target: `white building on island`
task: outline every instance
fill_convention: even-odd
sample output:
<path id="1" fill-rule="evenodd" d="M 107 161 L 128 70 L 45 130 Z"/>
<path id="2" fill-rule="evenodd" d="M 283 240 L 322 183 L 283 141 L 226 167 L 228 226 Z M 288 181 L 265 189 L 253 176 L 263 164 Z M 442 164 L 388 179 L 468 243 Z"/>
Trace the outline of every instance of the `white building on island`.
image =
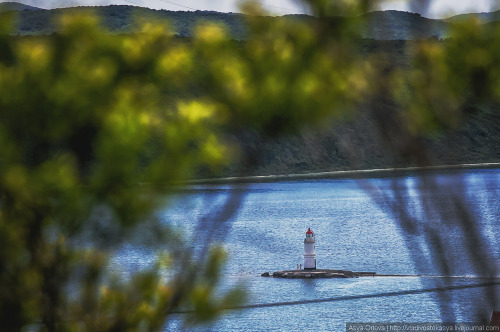
<path id="1" fill-rule="evenodd" d="M 316 262 L 315 245 L 315 241 L 314 234 L 311 230 L 310 227 L 306 233 L 306 236 L 304 240 L 304 270 L 312 270 L 316 269 Z"/>

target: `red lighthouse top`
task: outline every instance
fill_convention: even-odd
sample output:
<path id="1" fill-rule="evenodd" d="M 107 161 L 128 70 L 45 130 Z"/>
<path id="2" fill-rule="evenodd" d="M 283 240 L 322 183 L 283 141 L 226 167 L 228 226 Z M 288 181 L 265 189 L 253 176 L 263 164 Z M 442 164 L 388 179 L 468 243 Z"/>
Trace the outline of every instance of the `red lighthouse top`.
<path id="1" fill-rule="evenodd" d="M 310 228 L 309 228 L 307 232 L 305 233 L 308 234 L 313 234 L 313 233 Z"/>

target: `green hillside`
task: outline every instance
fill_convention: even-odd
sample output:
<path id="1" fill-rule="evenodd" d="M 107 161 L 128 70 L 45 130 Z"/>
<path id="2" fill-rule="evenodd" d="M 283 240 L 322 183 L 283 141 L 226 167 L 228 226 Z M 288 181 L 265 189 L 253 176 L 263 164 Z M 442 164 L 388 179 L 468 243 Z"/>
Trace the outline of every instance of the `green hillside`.
<path id="1" fill-rule="evenodd" d="M 368 13 L 364 15 L 368 25 L 365 29 L 363 36 L 367 38 L 371 38 L 381 40 L 396 40 L 400 39 L 404 40 L 425 39 L 434 36 L 441 38 L 446 37 L 446 32 L 448 28 L 448 24 L 442 21 L 425 18 L 418 14 L 413 13 L 396 11 L 391 10 L 389 11 L 380 11 Z"/>
<path id="2" fill-rule="evenodd" d="M 493 11 L 495 12 L 481 13 L 473 13 L 456 15 L 443 20 L 443 21 L 450 22 L 458 22 L 475 18 L 484 23 L 492 22 L 496 21 L 500 21 L 500 11 Z"/>
<path id="3" fill-rule="evenodd" d="M 93 10 L 101 19 L 104 25 L 113 32 L 128 32 L 132 30 L 136 21 L 142 19 L 166 20 L 170 23 L 175 34 L 182 37 L 188 37 L 192 35 L 192 31 L 199 22 L 208 21 L 224 24 L 234 39 L 242 40 L 246 38 L 245 27 L 245 15 L 236 13 L 223 13 L 207 11 L 178 11 L 156 10 L 131 6 L 113 6 L 67 8 L 48 10 L 23 10 L 25 5 L 11 4 L 5 8 L 19 11 L 19 19 L 17 34 L 23 35 L 40 34 L 49 34 L 58 30 L 54 24 L 60 16 L 66 13 L 77 12 L 84 10 Z M 416 14 L 394 11 L 385 11 L 365 14 L 367 25 L 360 30 L 360 35 L 366 38 L 395 40 L 400 39 L 411 39 L 428 38 L 434 36 L 442 37 L 446 35 L 447 23 L 437 20 L 428 19 Z M 262 19 L 281 20 L 314 20 L 314 18 L 303 15 L 287 15 L 280 17 L 270 17 Z"/>
<path id="4" fill-rule="evenodd" d="M 49 10 L 36 10 L 29 11 L 23 10 L 18 13 L 18 24 L 16 34 L 23 35 L 31 35 L 50 34 L 57 31 L 56 23 L 62 15 L 70 13 L 76 13 L 84 11 L 92 11 L 99 16 L 104 26 L 112 32 L 117 33 L 132 32 L 136 23 L 142 20 L 150 20 L 167 21 L 176 35 L 183 37 L 191 36 L 193 30 L 198 23 L 205 21 L 210 21 L 226 25 L 231 34 L 234 39 L 244 39 L 245 33 L 242 14 L 210 12 L 204 11 L 189 12 L 158 10 L 129 6 L 114 6 L 64 8 Z"/>
<path id="5" fill-rule="evenodd" d="M 411 162 L 412 158 L 402 154 L 398 149 L 399 142 L 392 140 L 391 137 L 404 138 L 405 134 L 399 123 L 393 123 L 396 114 L 400 111 L 399 105 L 392 100 L 386 100 L 382 95 L 375 95 L 369 100 L 363 101 L 348 117 L 341 120 L 335 119 L 319 128 L 305 128 L 299 135 L 266 139 L 263 143 L 259 137 L 247 132 L 240 141 L 260 162 L 254 174 L 263 175 L 305 173 L 339 170 L 364 169 L 419 166 Z M 444 130 L 422 135 L 415 139 L 415 154 L 425 151 L 429 165 L 452 165 L 472 163 L 487 163 L 500 162 L 500 106 L 492 104 L 488 105 L 471 104 L 465 117 L 455 127 L 451 126 Z M 360 53 L 367 57 L 374 56 L 382 56 L 386 61 L 379 70 L 390 71 L 411 66 L 412 55 L 406 50 L 414 42 L 399 40 L 389 41 L 365 40 L 360 41 Z M 232 175 L 243 165 L 237 165 L 232 169 L 225 170 Z"/>
<path id="6" fill-rule="evenodd" d="M 0 3 L 0 12 L 13 11 L 36 10 L 40 10 L 40 8 L 35 7 L 15 2 L 2 2 L 4 3 Z"/>
<path id="7" fill-rule="evenodd" d="M 363 102 L 347 121 L 333 121 L 319 129 L 304 129 L 299 135 L 287 137 L 261 137 L 249 130 L 230 135 L 228 139 L 241 141 L 245 154 L 255 155 L 251 158 L 258 160 L 257 167 L 245 172 L 256 174 L 280 174 L 368 168 L 383 168 L 397 166 L 410 166 L 406 157 L 400 156 L 391 143 L 383 139 L 386 128 L 381 127 L 370 108 L 393 112 L 398 108 L 394 101 L 387 101 L 381 96 L 374 96 L 372 100 Z M 419 144 L 429 152 L 429 163 L 436 165 L 484 162 L 500 162 L 500 117 L 497 105 L 479 106 L 457 127 L 431 136 L 422 137 Z M 387 70 L 409 67 L 411 58 L 407 47 L 411 40 L 445 36 L 448 23 L 405 12 L 387 11 L 369 13 L 364 16 L 368 22 L 363 28 L 359 42 L 359 54 L 368 57 L 381 55 L 390 63 Z M 234 39 L 245 40 L 245 15 L 210 12 L 185 12 L 159 11 L 129 6 L 106 6 L 91 8 L 100 16 L 103 23 L 111 32 L 120 33 L 131 32 L 137 20 L 168 20 L 181 41 L 189 44 L 192 30 L 199 22 L 208 21 L 224 24 Z M 58 32 L 55 23 L 60 15 L 89 9 L 88 7 L 50 10 L 19 10 L 18 35 L 38 35 Z M 243 166 L 236 163 L 217 174 L 201 172 L 200 176 L 214 176 L 237 175 Z M 302 14 L 276 18 L 268 17 L 262 20 L 315 20 Z M 191 91 L 176 91 L 181 94 L 195 94 L 196 87 Z"/>
<path id="8" fill-rule="evenodd" d="M 104 25 L 113 32 L 127 32 L 132 30 L 137 19 L 144 19 L 167 20 L 171 24 L 175 34 L 182 37 L 191 36 L 193 29 L 199 22 L 208 21 L 224 24 L 234 39 L 242 40 L 246 38 L 245 27 L 245 15 L 237 13 L 222 13 L 210 11 L 179 11 L 157 10 L 126 5 L 116 5 L 93 7 L 81 7 L 46 10 L 13 2 L 0 3 L 0 12 L 12 10 L 19 12 L 19 21 L 16 34 L 26 35 L 33 34 L 49 34 L 54 32 L 58 29 L 54 24 L 63 13 L 78 12 L 84 10 L 93 10 L 101 19 Z M 360 32 L 362 37 L 380 40 L 403 40 L 424 39 L 435 36 L 441 38 L 446 37 L 450 23 L 474 17 L 486 23 L 500 20 L 500 11 L 489 13 L 465 14 L 454 16 L 444 20 L 437 20 L 426 18 L 414 13 L 390 10 L 366 13 L 362 18 L 367 22 Z M 308 20 L 315 19 L 304 15 L 287 15 L 280 17 L 270 17 L 266 19 Z"/>
<path id="9" fill-rule="evenodd" d="M 373 115 L 368 113 L 360 113 L 355 120 L 344 123 L 336 123 L 320 130 L 305 129 L 300 135 L 292 137 L 283 137 L 267 141 L 260 145 L 251 146 L 249 150 L 257 154 L 262 159 L 254 174 L 263 175 L 307 173 L 337 170 L 370 169 L 416 166 L 415 164 L 408 164 L 404 156 L 398 155 L 383 139 Z M 457 128 L 431 137 L 424 137 L 420 140 L 421 148 L 429 153 L 430 165 L 452 165 L 474 163 L 487 163 L 500 162 L 500 113 L 497 107 L 494 112 L 473 115 Z M 230 173 L 239 168 L 235 167 Z M 252 145 L 247 139 L 247 144 Z"/>

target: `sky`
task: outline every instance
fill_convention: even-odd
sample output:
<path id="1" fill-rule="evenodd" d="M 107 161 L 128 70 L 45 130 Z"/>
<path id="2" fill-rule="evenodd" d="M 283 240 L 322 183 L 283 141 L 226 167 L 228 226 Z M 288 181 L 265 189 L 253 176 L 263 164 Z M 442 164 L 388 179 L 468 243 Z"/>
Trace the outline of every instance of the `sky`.
<path id="1" fill-rule="evenodd" d="M 180 10 L 208 10 L 224 12 L 238 12 L 238 6 L 239 0 L 0 0 L 0 2 L 15 1 L 42 8 L 50 8 L 74 6 L 85 6 L 108 5 L 114 4 L 121 5 L 133 5 L 147 7 L 155 9 Z M 500 9 L 500 0 L 416 0 L 411 2 L 415 5 L 409 6 L 409 1 L 401 0 L 383 0 L 380 6 L 380 10 L 387 10 L 391 9 L 405 11 L 418 12 L 426 17 L 433 18 L 443 18 L 462 13 L 475 12 L 486 12 Z M 304 8 L 295 0 L 261 0 L 257 2 L 260 2 L 266 10 L 274 14 L 304 13 Z M 418 5 L 427 2 L 430 4 L 425 11 Z"/>

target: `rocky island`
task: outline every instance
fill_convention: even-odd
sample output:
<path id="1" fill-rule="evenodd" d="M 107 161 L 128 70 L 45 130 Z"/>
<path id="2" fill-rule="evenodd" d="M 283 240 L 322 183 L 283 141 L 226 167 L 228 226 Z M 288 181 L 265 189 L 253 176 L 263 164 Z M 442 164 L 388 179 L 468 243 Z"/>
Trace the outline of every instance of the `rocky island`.
<path id="1" fill-rule="evenodd" d="M 296 279 L 321 278 L 355 278 L 365 276 L 375 276 L 376 272 L 355 272 L 344 270 L 321 269 L 317 269 L 316 266 L 315 238 L 314 233 L 309 226 L 304 241 L 304 269 L 302 269 L 302 264 L 297 264 L 297 270 L 290 270 L 278 271 L 271 274 L 267 272 L 262 273 L 261 276 L 266 277 Z"/>
<path id="2" fill-rule="evenodd" d="M 305 279 L 312 278 L 310 279 L 321 278 L 354 278 L 372 276 L 372 277 L 377 274 L 374 272 L 357 272 L 342 270 L 320 269 L 315 269 L 311 270 L 293 270 L 277 271 L 271 274 L 268 271 L 260 275 L 266 277 L 280 278 L 295 279 Z"/>

